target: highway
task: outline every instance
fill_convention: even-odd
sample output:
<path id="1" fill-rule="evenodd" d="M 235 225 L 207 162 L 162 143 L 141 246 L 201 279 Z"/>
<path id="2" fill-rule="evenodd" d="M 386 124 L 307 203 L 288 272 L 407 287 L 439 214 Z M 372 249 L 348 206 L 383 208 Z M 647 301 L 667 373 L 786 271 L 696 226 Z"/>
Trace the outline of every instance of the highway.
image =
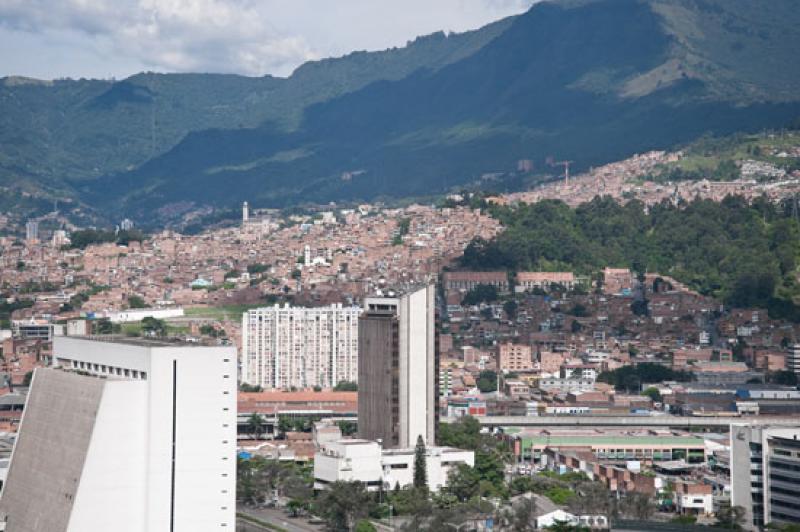
<path id="1" fill-rule="evenodd" d="M 662 416 L 488 416 L 476 417 L 483 427 L 573 427 L 577 426 L 596 427 L 664 427 L 687 428 L 697 427 L 701 428 L 726 427 L 733 423 L 759 425 L 800 425 L 800 419 L 796 417 L 783 416 L 779 417 L 754 416 L 750 417 L 731 417 L 673 416 L 666 415 Z M 456 419 L 442 418 L 442 422 L 452 422 Z"/>

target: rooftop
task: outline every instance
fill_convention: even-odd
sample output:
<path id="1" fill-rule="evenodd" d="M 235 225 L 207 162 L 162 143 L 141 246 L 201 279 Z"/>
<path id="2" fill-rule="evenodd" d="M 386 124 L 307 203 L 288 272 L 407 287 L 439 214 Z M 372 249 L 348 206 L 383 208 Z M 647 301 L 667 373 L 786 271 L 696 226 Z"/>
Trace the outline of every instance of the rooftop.
<path id="1" fill-rule="evenodd" d="M 117 335 L 91 335 L 89 336 L 70 336 L 69 339 L 109 343 L 115 343 L 143 347 L 209 347 L 209 345 L 201 343 L 189 341 L 176 337 L 151 338 L 145 337 L 133 337 Z"/>

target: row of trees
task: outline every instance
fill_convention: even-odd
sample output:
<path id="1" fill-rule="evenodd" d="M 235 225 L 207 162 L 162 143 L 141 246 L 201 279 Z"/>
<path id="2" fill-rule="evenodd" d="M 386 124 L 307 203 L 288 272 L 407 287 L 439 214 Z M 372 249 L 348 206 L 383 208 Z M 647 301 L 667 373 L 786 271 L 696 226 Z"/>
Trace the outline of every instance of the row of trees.
<path id="1" fill-rule="evenodd" d="M 687 382 L 692 380 L 693 376 L 691 372 L 680 370 L 675 370 L 661 364 L 647 362 L 635 365 L 629 365 L 613 370 L 600 373 L 597 380 L 603 382 L 614 385 L 617 390 L 625 390 L 630 392 L 639 390 L 642 384 L 647 383 L 658 383 L 666 381 L 670 381 Z"/>
<path id="2" fill-rule="evenodd" d="M 114 231 L 110 231 L 91 229 L 75 231 L 70 234 L 70 248 L 76 248 L 83 249 L 92 244 L 107 243 L 114 242 L 121 245 L 126 245 L 133 241 L 143 241 L 145 237 L 144 233 L 137 229 Z"/>
<path id="3" fill-rule="evenodd" d="M 800 223 L 794 218 L 790 207 L 776 206 L 765 198 L 758 198 L 750 204 L 742 197 L 727 197 L 721 202 L 699 199 L 677 206 L 665 201 L 646 210 L 641 202 L 633 200 L 623 206 L 610 197 L 597 198 L 574 209 L 560 201 L 550 200 L 513 207 L 493 207 L 492 212 L 507 229 L 492 241 L 476 239 L 466 248 L 461 260 L 463 266 L 475 269 L 540 270 L 570 270 L 586 274 L 611 266 L 628 266 L 638 273 L 649 271 L 672 276 L 704 294 L 722 298 L 731 305 L 743 307 L 759 306 L 768 308 L 772 316 L 800 321 L 800 310 L 791 299 L 800 293 L 800 287 L 795 276 L 800 248 Z"/>

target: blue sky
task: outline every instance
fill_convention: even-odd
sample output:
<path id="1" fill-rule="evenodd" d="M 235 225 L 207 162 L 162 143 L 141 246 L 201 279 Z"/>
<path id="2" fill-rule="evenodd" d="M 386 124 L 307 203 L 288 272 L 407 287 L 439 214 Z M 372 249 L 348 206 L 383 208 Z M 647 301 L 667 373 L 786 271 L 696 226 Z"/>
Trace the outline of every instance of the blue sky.
<path id="1" fill-rule="evenodd" d="M 220 72 L 250 75 L 287 75 L 300 64 L 308 60 L 342 55 L 355 50 L 374 50 L 403 45 L 417 36 L 441 30 L 458 32 L 476 28 L 494 20 L 525 11 L 535 0 L 72 0 L 0 0 L 0 76 L 21 75 L 45 79 L 65 77 L 123 78 L 140 71 L 177 72 Z"/>

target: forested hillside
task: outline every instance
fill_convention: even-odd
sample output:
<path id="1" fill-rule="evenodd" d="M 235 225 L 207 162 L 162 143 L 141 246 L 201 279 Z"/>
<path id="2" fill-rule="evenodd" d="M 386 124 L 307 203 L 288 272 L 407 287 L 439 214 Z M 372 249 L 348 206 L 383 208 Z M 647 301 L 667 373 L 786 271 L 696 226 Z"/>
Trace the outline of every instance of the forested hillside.
<path id="1" fill-rule="evenodd" d="M 571 270 L 587 274 L 607 267 L 629 267 L 638 272 L 656 272 L 673 277 L 702 293 L 719 297 L 731 305 L 745 307 L 768 307 L 772 315 L 800 320 L 800 285 L 798 281 L 798 260 L 800 253 L 800 225 L 790 205 L 782 207 L 760 200 L 750 205 L 738 197 L 728 197 L 721 204 L 701 199 L 679 207 L 666 202 L 645 211 L 643 204 L 635 201 L 622 205 L 609 198 L 598 198 L 573 210 L 561 202 L 548 201 L 511 207 L 493 207 L 494 213 L 507 229 L 493 241 L 473 241 L 462 256 L 462 265 L 474 269 L 544 270 L 548 271 Z"/>

